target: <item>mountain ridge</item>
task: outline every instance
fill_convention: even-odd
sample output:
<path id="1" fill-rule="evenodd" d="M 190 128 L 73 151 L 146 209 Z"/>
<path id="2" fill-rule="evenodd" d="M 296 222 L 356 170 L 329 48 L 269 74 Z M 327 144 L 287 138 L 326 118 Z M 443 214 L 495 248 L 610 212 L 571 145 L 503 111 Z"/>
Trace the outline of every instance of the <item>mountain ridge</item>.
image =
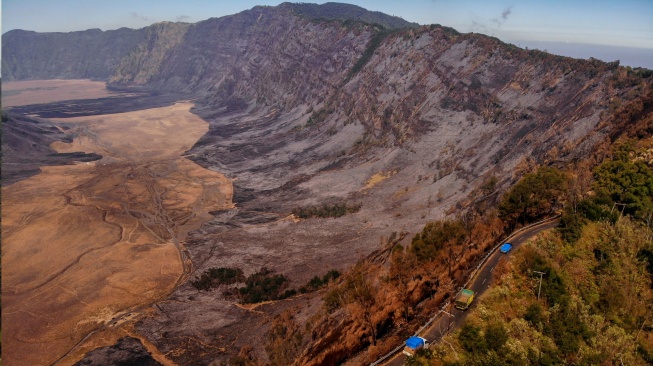
<path id="1" fill-rule="evenodd" d="M 190 235 L 187 245 L 198 276 L 213 267 L 228 266 L 237 249 L 243 273 L 254 273 L 265 267 L 286 275 L 294 285 L 308 282 L 313 275 L 335 269 L 346 270 L 402 233 L 418 233 L 425 222 L 475 210 L 480 201 L 486 210 L 508 186 L 538 166 L 569 166 L 584 160 L 598 161 L 606 152 L 605 146 L 625 135 L 650 136 L 653 130 L 640 122 L 652 116 L 652 75 L 596 60 L 577 60 L 519 48 L 480 34 L 461 34 L 452 29 L 436 25 L 390 30 L 378 25 L 354 21 L 308 19 L 282 7 L 258 7 L 232 16 L 210 19 L 190 25 L 165 23 L 142 29 L 115 55 L 91 69 L 80 62 L 57 54 L 53 59 L 31 44 L 18 44 L 18 33 L 6 43 L 3 34 L 3 52 L 22 50 L 2 64 L 15 77 L 94 75 L 117 87 L 173 91 L 196 102 L 194 112 L 209 123 L 209 131 L 187 153 L 196 163 L 234 178 L 236 209 L 212 213 L 215 217 Z M 256 313 L 235 307 L 219 292 L 199 292 L 186 282 L 158 307 L 155 315 L 139 322 L 136 330 L 180 364 L 201 364 L 227 358 L 254 342 L 256 356 L 266 359 L 265 339 L 270 317 L 296 305 L 305 321 L 321 311 L 321 298 L 308 296 L 260 306 Z M 311 330 L 310 357 L 340 363 L 367 346 L 363 337 L 337 345 L 342 337 L 371 331 L 341 312 L 336 329 L 328 324 Z M 360 202 L 360 211 L 341 218 L 318 218 L 295 221 L 286 219 L 297 208 Z M 23 107 L 24 114 L 39 114 L 38 108 Z M 19 57 L 30 57 L 36 55 L 32 63 L 21 63 Z M 218 319 L 197 318 L 196 314 L 210 314 Z M 487 249 L 481 245 L 472 249 L 478 254 Z M 493 181 L 492 190 L 482 188 Z"/>

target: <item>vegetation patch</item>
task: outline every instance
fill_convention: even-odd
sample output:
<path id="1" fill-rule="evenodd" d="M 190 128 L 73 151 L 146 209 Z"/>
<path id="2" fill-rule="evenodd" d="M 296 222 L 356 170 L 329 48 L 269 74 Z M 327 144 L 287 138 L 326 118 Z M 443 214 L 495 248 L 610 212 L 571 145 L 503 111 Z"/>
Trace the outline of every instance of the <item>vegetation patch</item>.
<path id="1" fill-rule="evenodd" d="M 416 234 L 413 238 L 410 249 L 420 261 L 434 260 L 443 247 L 448 247 L 465 241 L 467 237 L 467 232 L 462 222 L 458 220 L 453 221 L 439 221 L 427 223 L 421 233 Z"/>
<path id="2" fill-rule="evenodd" d="M 242 269 L 236 268 L 229 268 L 222 267 L 218 268 L 210 268 L 203 273 L 197 278 L 190 281 L 192 286 L 199 290 L 207 291 L 213 288 L 219 287 L 221 285 L 229 285 L 240 282 L 244 282 L 245 278 Z"/>
<path id="3" fill-rule="evenodd" d="M 382 42 L 391 32 L 383 29 L 377 32 L 371 39 L 368 44 L 365 50 L 359 59 L 354 65 L 345 79 L 345 83 L 358 73 L 367 63 L 371 58 L 376 50 Z"/>
<path id="4" fill-rule="evenodd" d="M 300 287 L 298 291 L 302 294 L 315 291 L 325 286 L 331 281 L 335 280 L 341 275 L 339 271 L 335 270 L 331 270 L 326 273 L 323 277 L 315 276 L 304 286 Z"/>
<path id="5" fill-rule="evenodd" d="M 361 203 L 357 204 L 349 205 L 345 203 L 337 203 L 331 205 L 325 204 L 318 206 L 312 206 L 301 208 L 297 208 L 292 211 L 292 214 L 302 219 L 306 219 L 314 217 L 329 218 L 335 218 L 343 216 L 347 214 L 358 212 L 362 207 Z"/>
<path id="6" fill-rule="evenodd" d="M 312 114 L 307 121 L 304 127 L 308 128 L 309 127 L 319 124 L 325 120 L 328 116 L 334 112 L 332 109 L 327 109 L 323 108 L 319 110 L 312 113 Z"/>
<path id="7" fill-rule="evenodd" d="M 526 176 L 506 193 L 499 207 L 502 218 L 512 226 L 532 222 L 564 201 L 565 205 L 559 229 L 517 250 L 512 260 L 496 271 L 499 275 L 498 283 L 486 293 L 460 330 L 445 338 L 444 342 L 411 362 L 424 365 L 476 365 L 485 364 L 508 365 L 589 365 L 650 364 L 653 344 L 651 303 L 653 299 L 653 256 L 650 224 L 653 211 L 653 176 L 645 150 L 637 148 L 635 142 L 627 141 L 615 144 L 611 156 L 591 171 L 585 181 L 577 175 L 573 178 L 551 168 L 543 168 Z"/>
<path id="8" fill-rule="evenodd" d="M 248 277 L 245 282 L 245 286 L 237 289 L 237 294 L 240 298 L 242 303 L 256 303 L 266 301 L 277 300 L 289 297 L 291 295 L 288 291 L 282 292 L 286 287 L 289 281 L 287 277 L 282 274 L 275 274 L 270 270 L 264 267 L 262 269 Z"/>
<path id="9" fill-rule="evenodd" d="M 544 216 L 555 212 L 556 209 L 560 209 L 563 196 L 566 190 L 567 178 L 564 173 L 555 168 L 547 167 L 542 167 L 535 172 L 527 174 L 505 194 L 499 206 L 499 217 L 508 224 L 509 232 L 514 230 L 517 224 L 525 225 L 535 221 Z"/>

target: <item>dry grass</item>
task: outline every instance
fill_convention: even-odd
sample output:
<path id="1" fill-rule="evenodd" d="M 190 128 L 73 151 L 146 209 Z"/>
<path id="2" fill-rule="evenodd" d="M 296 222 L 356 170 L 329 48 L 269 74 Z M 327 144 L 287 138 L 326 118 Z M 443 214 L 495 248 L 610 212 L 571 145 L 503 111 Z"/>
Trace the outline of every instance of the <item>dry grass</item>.
<path id="1" fill-rule="evenodd" d="M 385 172 L 377 173 L 370 177 L 367 181 L 365 185 L 362 189 L 365 190 L 372 188 L 379 183 L 393 176 L 397 172 L 394 171 L 390 172 Z"/>

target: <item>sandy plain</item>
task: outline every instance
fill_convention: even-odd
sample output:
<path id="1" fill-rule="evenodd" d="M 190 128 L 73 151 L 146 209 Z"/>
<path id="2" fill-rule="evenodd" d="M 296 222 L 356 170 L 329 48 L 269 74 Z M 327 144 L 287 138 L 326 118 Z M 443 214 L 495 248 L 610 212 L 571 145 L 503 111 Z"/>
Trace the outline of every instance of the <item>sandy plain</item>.
<path id="1" fill-rule="evenodd" d="M 106 97 L 117 94 L 108 90 L 105 83 L 100 81 L 84 80 L 72 80 L 55 79 L 51 80 L 38 80 L 2 82 L 2 103 L 4 107 L 18 106 L 32 104 L 39 104 L 65 100 L 92 99 Z"/>
<path id="2" fill-rule="evenodd" d="M 183 102 L 167 107 L 101 116 L 68 118 L 65 122 L 75 124 L 74 131 L 78 136 L 72 143 L 56 143 L 51 146 L 59 152 L 85 151 L 104 155 L 100 161 L 66 166 L 44 167 L 41 174 L 3 188 L 2 232 L 3 362 L 9 365 L 30 365 L 71 364 L 80 359 L 85 351 L 99 346 L 113 344 L 117 338 L 133 332 L 133 321 L 150 311 L 150 305 L 166 296 L 192 272 L 192 264 L 184 247 L 184 240 L 188 232 L 196 229 L 211 216 L 207 212 L 232 207 L 233 187 L 223 175 L 205 169 L 182 156 L 208 129 L 207 123 L 190 112 L 193 103 Z M 147 347 L 161 363 L 170 363 L 147 342 Z"/>

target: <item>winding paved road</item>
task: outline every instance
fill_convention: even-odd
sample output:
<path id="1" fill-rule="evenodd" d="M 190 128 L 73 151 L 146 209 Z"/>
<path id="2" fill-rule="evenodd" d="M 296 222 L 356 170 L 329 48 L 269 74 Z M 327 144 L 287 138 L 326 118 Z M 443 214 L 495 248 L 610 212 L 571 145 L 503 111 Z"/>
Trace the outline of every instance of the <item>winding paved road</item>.
<path id="1" fill-rule="evenodd" d="M 558 220 L 551 220 L 529 228 L 514 234 L 507 238 L 505 242 L 509 242 L 514 245 L 512 251 L 507 254 L 502 254 L 499 250 L 495 250 L 480 269 L 467 287 L 476 292 L 476 298 L 469 309 L 472 309 L 476 307 L 477 300 L 489 287 L 493 279 L 493 270 L 501 258 L 511 255 L 519 246 L 542 231 L 556 227 L 558 224 Z M 449 306 L 440 318 L 436 319 L 430 327 L 421 332 L 420 336 L 424 337 L 431 343 L 439 342 L 446 333 L 448 329 L 455 329 L 460 327 L 467 316 L 468 312 L 459 310 L 452 306 Z M 391 366 L 400 366 L 404 364 L 405 356 L 400 351 L 384 365 Z"/>

